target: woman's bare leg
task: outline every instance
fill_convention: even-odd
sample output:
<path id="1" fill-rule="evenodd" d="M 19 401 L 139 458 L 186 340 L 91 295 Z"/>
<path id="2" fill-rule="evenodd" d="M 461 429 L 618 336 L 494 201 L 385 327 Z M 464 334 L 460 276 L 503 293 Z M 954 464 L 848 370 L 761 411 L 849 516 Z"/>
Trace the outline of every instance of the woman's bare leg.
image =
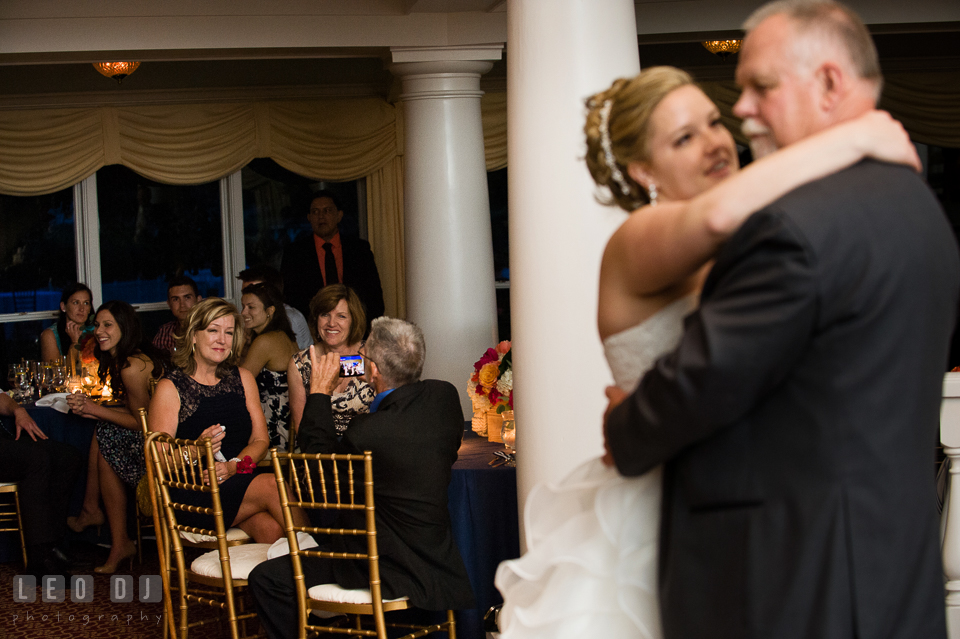
<path id="1" fill-rule="evenodd" d="M 271 543 L 283 535 L 283 515 L 275 478 L 270 474 L 263 474 L 256 476 L 247 489 L 237 515 L 232 525 L 239 527 L 249 534 L 259 543 Z M 248 525 L 256 529 L 259 534 L 276 535 L 269 541 L 257 539 L 255 535 L 246 527 L 248 520 L 259 514 L 266 514 L 273 520 L 276 528 L 263 521 L 259 518 Z M 295 525 L 307 525 L 308 521 L 305 514 L 300 508 L 291 509 L 291 514 Z"/>
<path id="2" fill-rule="evenodd" d="M 126 487 L 124 483 L 117 475 L 107 461 L 101 455 L 99 458 L 100 482 L 104 505 L 111 532 L 111 551 L 104 566 L 108 572 L 112 572 L 111 567 L 115 570 L 116 566 L 122 559 L 132 556 L 135 552 L 135 545 L 129 537 L 127 532 L 126 501 Z"/>

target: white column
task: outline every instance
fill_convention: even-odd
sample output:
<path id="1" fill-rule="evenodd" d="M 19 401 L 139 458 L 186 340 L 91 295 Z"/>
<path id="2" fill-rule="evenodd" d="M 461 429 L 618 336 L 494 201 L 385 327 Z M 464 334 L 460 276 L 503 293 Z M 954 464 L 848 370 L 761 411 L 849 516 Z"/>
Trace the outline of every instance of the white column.
<path id="1" fill-rule="evenodd" d="M 394 48 L 391 72 L 401 78 L 404 126 L 404 215 L 407 318 L 423 328 L 427 349 L 424 377 L 447 380 L 459 389 L 466 419 L 473 411 L 465 390 L 474 362 L 497 341 L 496 307 L 493 256 L 480 105 L 479 79 L 501 55 L 502 44 L 488 47 Z"/>
<path id="2" fill-rule="evenodd" d="M 960 639 L 960 483 L 956 480 L 960 472 L 960 373 L 947 373 L 944 379 L 940 426 L 940 439 L 950 463 L 946 498 L 944 502 L 941 525 L 943 569 L 946 580 L 945 588 L 946 594 L 945 603 L 948 635 L 949 639 Z"/>
<path id="3" fill-rule="evenodd" d="M 632 76 L 640 71 L 633 0 L 550 0 L 508 0 L 508 152 L 512 338 L 514 346 L 514 384 L 518 458 L 518 486 L 521 514 L 526 495 L 537 482 L 558 480 L 581 462 L 602 452 L 602 416 L 606 403 L 603 388 L 613 382 L 604 359 L 596 321 L 599 266 L 605 241 L 625 216 L 594 201 L 594 186 L 582 158 L 585 154 L 584 130 L 584 98 L 609 86 L 615 78 Z"/>

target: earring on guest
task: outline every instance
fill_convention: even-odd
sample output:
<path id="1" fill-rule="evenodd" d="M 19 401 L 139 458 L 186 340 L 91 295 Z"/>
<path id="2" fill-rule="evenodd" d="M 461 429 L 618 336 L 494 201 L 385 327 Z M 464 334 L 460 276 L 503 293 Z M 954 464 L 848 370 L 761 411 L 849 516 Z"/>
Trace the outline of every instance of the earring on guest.
<path id="1" fill-rule="evenodd" d="M 651 207 L 657 205 L 658 192 L 655 184 L 651 182 L 648 187 L 648 195 L 650 202 Z"/>

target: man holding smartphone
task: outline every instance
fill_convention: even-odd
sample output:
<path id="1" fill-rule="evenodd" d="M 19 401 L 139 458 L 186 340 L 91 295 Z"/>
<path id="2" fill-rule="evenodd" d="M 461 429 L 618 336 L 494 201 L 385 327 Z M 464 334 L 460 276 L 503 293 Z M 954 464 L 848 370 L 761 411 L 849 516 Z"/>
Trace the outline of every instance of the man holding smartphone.
<path id="1" fill-rule="evenodd" d="M 418 609 L 439 610 L 473 608 L 473 593 L 459 552 L 454 542 L 447 507 L 447 489 L 463 433 L 464 422 L 457 389 L 446 381 L 420 379 L 426 350 L 421 329 L 400 319 L 380 317 L 372 323 L 371 334 L 362 350 L 367 380 L 378 392 L 368 414 L 354 416 L 340 441 L 335 430 L 330 397 L 339 382 L 341 359 L 337 353 L 313 353 L 310 390 L 297 439 L 303 453 L 360 453 L 368 449 L 373 455 L 377 534 L 381 555 L 380 572 L 385 600 L 407 596 Z M 286 556 L 262 563 L 250 573 L 249 582 L 261 623 L 271 639 L 295 636 L 298 616 L 291 560 Z M 306 586 L 334 582 L 347 589 L 368 588 L 369 574 L 354 563 L 302 558 Z"/>

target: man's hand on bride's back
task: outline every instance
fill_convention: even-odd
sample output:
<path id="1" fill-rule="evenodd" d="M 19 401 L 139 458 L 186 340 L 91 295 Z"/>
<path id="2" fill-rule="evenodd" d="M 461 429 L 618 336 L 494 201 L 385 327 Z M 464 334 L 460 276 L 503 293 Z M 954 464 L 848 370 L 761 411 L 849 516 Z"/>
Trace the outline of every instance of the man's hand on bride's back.
<path id="1" fill-rule="evenodd" d="M 605 393 L 608 399 L 608 405 L 605 411 L 604 416 L 603 430 L 604 434 L 604 454 L 601 461 L 606 465 L 611 467 L 615 465 L 614 459 L 609 444 L 607 433 L 607 421 L 611 411 L 628 397 L 628 394 L 618 387 L 614 386 L 610 386 L 605 389 Z"/>

